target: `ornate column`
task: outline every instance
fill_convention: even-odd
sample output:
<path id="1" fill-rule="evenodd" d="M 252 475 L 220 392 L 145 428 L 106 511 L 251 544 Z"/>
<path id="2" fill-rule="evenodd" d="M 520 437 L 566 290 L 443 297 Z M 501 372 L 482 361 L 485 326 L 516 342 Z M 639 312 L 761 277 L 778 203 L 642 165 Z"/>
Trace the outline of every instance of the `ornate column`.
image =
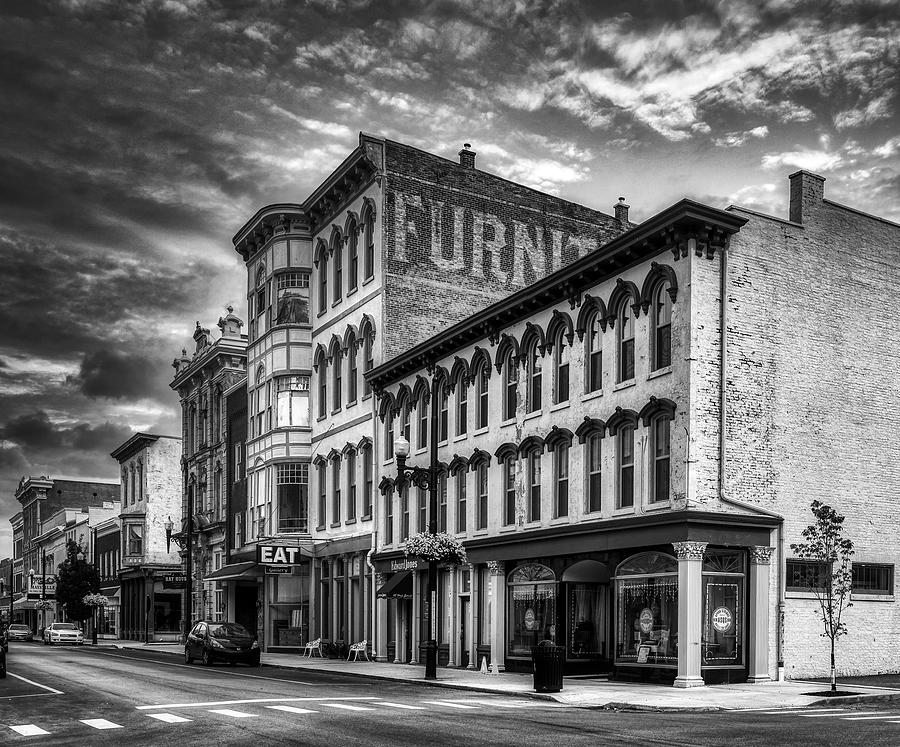
<path id="1" fill-rule="evenodd" d="M 387 661 L 388 641 L 392 631 L 388 631 L 388 610 L 387 606 L 391 601 L 382 597 L 376 597 L 375 601 L 376 609 L 376 629 L 374 633 L 376 649 L 376 661 Z M 386 575 L 382 573 L 375 573 L 375 591 L 383 587 L 386 582 Z"/>
<path id="2" fill-rule="evenodd" d="M 678 560 L 678 673 L 673 686 L 683 688 L 705 686 L 701 674 L 702 595 L 702 559 L 708 542 L 686 541 L 672 543 Z"/>
<path id="3" fill-rule="evenodd" d="M 770 614 L 769 596 L 771 555 L 773 548 L 766 546 L 751 546 L 750 552 L 749 604 L 750 616 L 749 645 L 749 669 L 748 682 L 761 682 L 770 680 L 769 667 L 770 630 L 769 626 Z"/>
<path id="4" fill-rule="evenodd" d="M 470 582 L 469 587 L 470 591 L 469 602 L 469 610 L 468 619 L 464 622 L 469 632 L 469 652 L 467 669 L 472 670 L 477 669 L 477 637 L 478 633 L 476 626 L 478 619 L 476 610 L 479 598 L 478 579 L 478 575 L 476 567 L 472 564 L 465 566 L 463 572 L 470 574 Z"/>
<path id="5" fill-rule="evenodd" d="M 504 671 L 505 667 L 505 611 L 504 613 L 506 591 L 505 574 L 505 564 L 501 561 L 488 561 L 487 565 L 490 574 L 491 616 L 491 670 L 496 666 L 497 671 Z"/>
<path id="6" fill-rule="evenodd" d="M 421 596 L 423 592 L 423 585 L 421 575 L 418 571 L 413 571 L 413 597 L 411 607 L 411 618 L 408 622 L 411 640 L 411 653 L 410 664 L 418 664 L 419 660 L 419 653 L 421 622 Z"/>

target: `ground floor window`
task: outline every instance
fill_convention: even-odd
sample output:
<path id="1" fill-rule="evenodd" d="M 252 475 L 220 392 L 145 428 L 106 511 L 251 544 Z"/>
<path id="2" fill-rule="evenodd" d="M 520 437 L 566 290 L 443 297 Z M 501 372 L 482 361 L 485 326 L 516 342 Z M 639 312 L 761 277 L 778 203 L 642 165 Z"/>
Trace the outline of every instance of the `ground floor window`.
<path id="1" fill-rule="evenodd" d="M 182 596 L 180 591 L 168 592 L 155 591 L 153 598 L 153 629 L 155 633 L 166 632 L 179 632 L 181 623 L 182 611 Z"/>
<path id="2" fill-rule="evenodd" d="M 702 661 L 705 666 L 741 666 L 744 662 L 743 617 L 745 613 L 743 603 L 745 583 L 744 563 L 746 555 L 741 550 L 707 549 L 703 563 L 704 625 L 702 636 Z"/>
<path id="3" fill-rule="evenodd" d="M 526 564 L 514 569 L 508 576 L 508 657 L 530 657 L 532 647 L 544 640 L 549 640 L 556 644 L 556 614 L 557 584 L 555 575 L 551 569 L 539 564 Z"/>
<path id="4" fill-rule="evenodd" d="M 651 552 L 632 556 L 619 566 L 616 576 L 617 621 L 616 630 L 616 662 L 620 664 L 636 664 L 677 666 L 678 616 L 678 589 L 677 562 L 675 558 L 661 553 Z"/>
<path id="5" fill-rule="evenodd" d="M 295 569 L 296 575 L 281 575 L 270 578 L 271 594 L 269 608 L 270 633 L 269 640 L 271 646 L 298 646 L 309 640 L 309 611 L 307 590 L 309 583 L 309 564 L 304 564 Z"/>
<path id="6" fill-rule="evenodd" d="M 568 584 L 568 615 L 569 629 L 567 658 L 600 658 L 604 655 L 601 639 L 603 624 L 603 607 L 605 603 L 605 596 L 608 586 L 602 587 L 596 584 Z"/>

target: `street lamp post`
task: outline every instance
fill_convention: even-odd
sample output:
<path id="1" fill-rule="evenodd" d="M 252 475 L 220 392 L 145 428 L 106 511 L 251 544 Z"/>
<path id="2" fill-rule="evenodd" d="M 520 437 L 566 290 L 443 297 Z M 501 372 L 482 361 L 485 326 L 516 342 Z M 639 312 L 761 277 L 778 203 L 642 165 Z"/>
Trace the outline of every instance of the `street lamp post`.
<path id="1" fill-rule="evenodd" d="M 442 380 L 437 375 L 432 378 L 430 432 L 430 465 L 426 468 L 405 466 L 410 450 L 410 443 L 402 434 L 395 440 L 394 451 L 397 461 L 398 483 L 410 482 L 416 487 L 429 490 L 429 513 L 428 532 L 432 535 L 437 534 L 437 505 L 438 437 L 439 397 Z M 432 557 L 428 562 L 428 596 L 425 608 L 425 621 L 429 636 L 426 649 L 425 680 L 436 680 L 437 660 L 436 608 L 437 596 L 437 560 Z"/>

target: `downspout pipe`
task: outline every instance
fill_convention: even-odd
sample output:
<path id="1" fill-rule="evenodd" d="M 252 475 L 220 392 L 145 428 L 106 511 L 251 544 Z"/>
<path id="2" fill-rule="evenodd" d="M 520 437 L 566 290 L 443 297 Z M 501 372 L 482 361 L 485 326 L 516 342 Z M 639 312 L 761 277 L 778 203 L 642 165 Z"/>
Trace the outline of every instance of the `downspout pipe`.
<path id="1" fill-rule="evenodd" d="M 728 250 L 723 247 L 720 251 L 720 403 L 719 484 L 718 498 L 722 503 L 734 506 L 750 512 L 782 519 L 780 514 L 743 501 L 739 501 L 728 496 L 725 489 L 727 450 L 727 351 L 727 337 L 728 307 L 727 298 Z M 778 596 L 776 627 L 777 669 L 777 681 L 784 681 L 784 643 L 783 639 L 785 602 L 784 561 L 784 536 L 783 523 L 779 523 L 776 529 L 777 560 L 778 564 L 776 572 Z"/>

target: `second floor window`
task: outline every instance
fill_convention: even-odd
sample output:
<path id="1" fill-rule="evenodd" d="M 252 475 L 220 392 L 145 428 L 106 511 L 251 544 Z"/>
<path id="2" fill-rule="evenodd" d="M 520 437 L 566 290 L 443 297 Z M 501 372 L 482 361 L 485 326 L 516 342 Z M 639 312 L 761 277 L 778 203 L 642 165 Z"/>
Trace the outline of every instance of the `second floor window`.
<path id="1" fill-rule="evenodd" d="M 319 493 L 318 494 L 318 519 L 320 528 L 324 528 L 327 520 L 327 479 L 326 464 L 323 462 L 319 464 L 317 472 Z"/>
<path id="2" fill-rule="evenodd" d="M 465 376 L 460 376 L 457 385 L 456 431 L 456 435 L 464 435 L 467 431 L 468 407 L 468 385 Z"/>
<path id="3" fill-rule="evenodd" d="M 419 488 L 417 491 L 417 531 L 422 532 L 426 532 L 429 530 L 428 523 L 428 509 L 427 492 L 423 489 Z"/>
<path id="4" fill-rule="evenodd" d="M 347 520 L 355 520 L 356 516 L 356 506 L 357 460 L 355 451 L 351 450 L 347 453 L 346 460 L 347 484 L 348 485 L 347 498 Z"/>
<path id="5" fill-rule="evenodd" d="M 653 297 L 651 326 L 653 331 L 653 370 L 657 370 L 671 365 L 671 327 L 672 301 L 665 284 L 658 284 Z"/>
<path id="6" fill-rule="evenodd" d="M 619 430 L 617 438 L 618 444 L 618 506 L 622 508 L 634 506 L 634 427 L 630 425 L 623 425 Z"/>
<path id="7" fill-rule="evenodd" d="M 507 420 L 515 417 L 517 404 L 517 395 L 518 373 L 514 355 L 511 350 L 507 355 L 502 365 L 503 377 L 503 419 Z"/>
<path id="8" fill-rule="evenodd" d="M 448 481 L 446 471 L 438 476 L 438 532 L 446 532 L 448 528 L 447 520 L 448 506 Z"/>
<path id="9" fill-rule="evenodd" d="M 139 524 L 127 524 L 127 555 L 143 555 L 143 526 Z"/>
<path id="10" fill-rule="evenodd" d="M 418 418 L 417 433 L 417 440 L 418 448 L 423 449 L 427 447 L 428 439 L 429 411 L 427 398 L 423 395 L 419 399 L 417 407 Z"/>
<path id="11" fill-rule="evenodd" d="M 567 443 L 562 442 L 556 444 L 553 450 L 555 514 L 557 518 L 568 516 L 569 510 L 568 488 L 569 476 L 569 447 Z"/>
<path id="12" fill-rule="evenodd" d="M 527 351 L 526 356 L 527 395 L 526 399 L 528 412 L 533 412 L 542 409 L 542 357 L 539 352 L 537 342 L 533 342 Z"/>
<path id="13" fill-rule="evenodd" d="M 599 312 L 591 317 L 585 336 L 585 390 L 588 393 L 602 390 L 602 337 L 601 318 Z"/>
<path id="14" fill-rule="evenodd" d="M 358 247 L 358 231 L 356 221 L 351 221 L 348 227 L 348 293 L 356 289 L 358 285 L 358 270 L 359 266 Z"/>
<path id="15" fill-rule="evenodd" d="M 630 308 L 627 302 L 623 302 L 619 308 L 617 328 L 618 350 L 618 378 L 620 382 L 633 379 L 635 374 L 634 367 L 634 319 Z"/>
<path id="16" fill-rule="evenodd" d="M 394 531 L 394 503 L 395 497 L 392 489 L 385 494 L 385 517 L 384 538 L 385 544 L 389 545 L 393 543 Z"/>
<path id="17" fill-rule="evenodd" d="M 409 497 L 408 484 L 404 484 L 400 491 L 400 506 L 401 518 L 400 535 L 399 540 L 404 541 L 409 537 L 410 531 L 410 516 Z"/>
<path id="18" fill-rule="evenodd" d="M 280 376 L 275 378 L 276 402 L 276 427 L 309 426 L 309 376 Z"/>
<path id="19" fill-rule="evenodd" d="M 333 410 L 337 410 L 341 408 L 342 404 L 342 362 L 340 353 L 335 351 L 332 364 L 333 372 L 333 383 L 332 404 Z"/>
<path id="20" fill-rule="evenodd" d="M 342 244 L 340 237 L 336 236 L 333 245 L 334 247 L 332 259 L 334 276 L 333 299 L 335 303 L 341 300 L 342 296 L 343 276 L 342 277 L 343 267 Z"/>
<path id="21" fill-rule="evenodd" d="M 477 519 L 476 529 L 486 529 L 488 525 L 488 465 L 482 461 L 477 467 L 476 472 L 478 492 Z"/>
<path id="22" fill-rule="evenodd" d="M 534 449 L 527 455 L 528 499 L 528 522 L 536 522 L 541 520 L 541 454 L 539 449 Z"/>
<path id="23" fill-rule="evenodd" d="M 276 475 L 276 492 L 278 517 L 278 533 L 304 533 L 309 530 L 308 521 L 308 509 L 309 467 L 308 463 L 290 463 L 278 464 Z"/>
<path id="24" fill-rule="evenodd" d="M 355 339 L 351 335 L 347 351 L 348 367 L 348 390 L 347 403 L 350 404 L 356 402 L 358 393 L 358 352 Z"/>
<path id="25" fill-rule="evenodd" d="M 653 482 L 652 491 L 652 501 L 657 502 L 669 500 L 670 482 L 670 430 L 671 418 L 666 415 L 661 415 L 652 421 L 652 443 L 653 467 L 652 478 Z"/>
<path id="26" fill-rule="evenodd" d="M 440 391 L 439 428 L 439 434 L 438 441 L 441 442 L 447 441 L 448 437 L 448 426 L 449 394 L 447 388 L 443 384 L 439 387 Z"/>
<path id="27" fill-rule="evenodd" d="M 320 314 L 327 310 L 327 251 L 323 248 L 321 250 L 318 270 L 319 274 L 318 293 L 318 309 Z"/>
<path id="28" fill-rule="evenodd" d="M 509 455 L 502 461 L 503 489 L 504 502 L 503 505 L 503 525 L 508 526 L 515 524 L 516 507 L 515 472 L 516 461 L 514 455 Z"/>
<path id="29" fill-rule="evenodd" d="M 559 330 L 555 339 L 553 352 L 555 373 L 554 376 L 554 405 L 569 400 L 570 347 L 566 343 L 565 335 L 563 330 Z"/>
<path id="30" fill-rule="evenodd" d="M 476 391 L 476 429 L 486 428 L 488 424 L 489 388 L 489 365 L 483 361 L 478 368 L 475 375 Z"/>
<path id="31" fill-rule="evenodd" d="M 456 515 L 456 531 L 461 534 L 467 530 L 467 497 L 466 470 L 463 468 L 457 472 L 456 479 L 456 504 L 457 508 Z"/>
<path id="32" fill-rule="evenodd" d="M 587 490 L 586 511 L 591 512 L 601 511 L 601 480 L 602 476 L 601 467 L 601 437 L 595 433 L 588 438 L 585 444 L 587 460 Z"/>
<path id="33" fill-rule="evenodd" d="M 341 462 L 340 458 L 335 458 L 332 463 L 333 494 L 332 509 L 332 524 L 338 524 L 341 520 L 342 501 L 341 486 Z"/>

